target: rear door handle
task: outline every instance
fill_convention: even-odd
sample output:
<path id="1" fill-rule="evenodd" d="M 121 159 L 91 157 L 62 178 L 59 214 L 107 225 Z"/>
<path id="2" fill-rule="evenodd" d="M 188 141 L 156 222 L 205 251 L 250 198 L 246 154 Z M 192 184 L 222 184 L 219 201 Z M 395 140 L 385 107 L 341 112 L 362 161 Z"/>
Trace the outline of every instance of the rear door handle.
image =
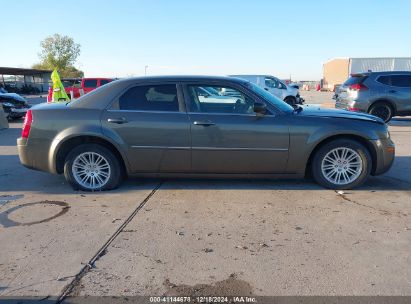
<path id="1" fill-rule="evenodd" d="M 106 120 L 110 123 L 121 124 L 127 123 L 127 122 L 126 118 L 122 117 L 120 118 L 109 118 Z"/>
<path id="2" fill-rule="evenodd" d="M 398 91 L 394 90 L 389 90 L 389 93 L 396 93 Z"/>
<path id="3" fill-rule="evenodd" d="M 194 121 L 193 124 L 196 125 L 209 126 L 214 125 L 216 124 L 210 121 Z"/>

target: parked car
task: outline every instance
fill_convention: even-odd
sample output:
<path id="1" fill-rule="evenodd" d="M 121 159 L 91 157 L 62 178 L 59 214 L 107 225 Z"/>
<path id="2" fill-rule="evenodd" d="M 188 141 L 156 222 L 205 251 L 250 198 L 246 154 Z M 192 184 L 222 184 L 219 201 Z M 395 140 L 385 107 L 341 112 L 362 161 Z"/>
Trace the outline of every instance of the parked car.
<path id="1" fill-rule="evenodd" d="M 303 104 L 304 100 L 300 96 L 299 89 L 291 86 L 289 86 L 279 79 L 273 76 L 267 75 L 231 75 L 229 76 L 244 79 L 253 83 L 259 86 L 265 90 L 269 92 L 275 96 L 283 100 L 290 105 Z"/>
<path id="2" fill-rule="evenodd" d="M 320 185 L 333 189 L 349 189 L 360 185 L 370 176 L 385 173 L 391 167 L 394 157 L 394 146 L 386 125 L 382 120 L 374 116 L 340 110 L 309 107 L 293 108 L 257 85 L 238 78 L 195 76 L 162 76 L 124 79 L 110 83 L 68 104 L 38 104 L 28 111 L 21 136 L 17 141 L 20 160 L 26 167 L 57 174 L 64 174 L 69 184 L 75 189 L 93 191 L 117 188 L 124 176 L 159 177 L 192 177 L 301 178 L 310 173 Z M 238 96 L 235 103 L 223 99 L 219 102 L 201 97 L 198 89 L 207 87 L 218 92 L 230 90 Z"/>
<path id="3" fill-rule="evenodd" d="M 74 99 L 78 98 L 82 95 L 88 93 L 97 88 L 113 81 L 113 78 L 84 78 L 80 79 L 76 78 L 62 78 L 62 82 L 65 88 L 65 90 L 69 98 L 73 97 Z M 50 102 L 52 101 L 52 88 L 49 88 L 48 96 L 47 101 Z"/>
<path id="4" fill-rule="evenodd" d="M 5 89 L 0 87 L 0 103 L 3 107 L 7 119 L 10 120 L 17 119 L 21 118 L 25 116 L 27 111 L 30 107 L 25 98 L 16 93 L 8 93 Z"/>
<path id="5" fill-rule="evenodd" d="M 358 112 L 365 112 L 381 118 L 386 122 L 390 121 L 393 116 L 402 116 L 411 115 L 411 72 L 401 72 L 392 71 L 388 72 L 373 72 L 357 74 L 353 74 L 343 85 L 339 87 L 334 97 L 336 101 L 335 107 L 341 109 Z"/>

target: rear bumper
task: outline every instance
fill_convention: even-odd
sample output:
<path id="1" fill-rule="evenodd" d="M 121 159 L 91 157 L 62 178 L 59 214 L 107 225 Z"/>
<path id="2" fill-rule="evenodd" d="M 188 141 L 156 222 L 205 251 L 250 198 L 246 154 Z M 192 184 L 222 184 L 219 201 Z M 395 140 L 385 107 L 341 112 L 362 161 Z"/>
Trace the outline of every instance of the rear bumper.
<path id="1" fill-rule="evenodd" d="M 339 98 L 336 99 L 335 108 L 340 109 L 351 111 L 360 112 L 364 112 L 366 113 L 368 109 L 368 103 L 363 102 L 359 102 L 355 100 L 347 99 L 337 99 Z"/>
<path id="2" fill-rule="evenodd" d="M 21 164 L 26 167 L 32 169 L 52 173 L 56 172 L 50 166 L 48 160 L 48 148 L 50 145 L 50 141 L 38 140 L 33 139 L 28 140 L 24 138 L 17 138 L 17 145 L 19 157 Z"/>
<path id="3" fill-rule="evenodd" d="M 371 173 L 373 175 L 379 175 L 384 173 L 388 171 L 391 167 L 393 163 L 395 156 L 395 146 L 393 142 L 389 139 L 370 140 L 370 142 L 373 146 L 376 154 L 373 164 L 373 169 Z"/>

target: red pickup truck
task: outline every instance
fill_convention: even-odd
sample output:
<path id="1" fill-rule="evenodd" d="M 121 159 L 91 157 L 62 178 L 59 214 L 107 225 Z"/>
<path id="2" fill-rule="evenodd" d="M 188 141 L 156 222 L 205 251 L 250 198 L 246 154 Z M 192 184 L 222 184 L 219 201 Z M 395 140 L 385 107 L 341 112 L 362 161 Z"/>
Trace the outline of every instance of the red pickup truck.
<path id="1" fill-rule="evenodd" d="M 62 82 L 65 88 L 65 90 L 69 98 L 73 97 L 74 98 L 78 98 L 82 95 L 87 93 L 103 85 L 114 80 L 111 78 L 84 78 L 80 79 L 74 78 L 62 78 Z M 52 88 L 49 88 L 48 96 L 47 100 L 49 103 L 52 99 Z"/>

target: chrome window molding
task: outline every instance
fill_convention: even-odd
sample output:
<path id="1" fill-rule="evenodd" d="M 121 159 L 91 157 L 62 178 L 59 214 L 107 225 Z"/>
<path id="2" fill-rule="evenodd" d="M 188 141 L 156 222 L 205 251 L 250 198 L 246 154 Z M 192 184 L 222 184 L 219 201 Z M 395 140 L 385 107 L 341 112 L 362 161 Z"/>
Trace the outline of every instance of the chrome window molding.
<path id="1" fill-rule="evenodd" d="M 187 114 L 192 115 L 213 115 L 232 116 L 240 116 L 259 117 L 263 117 L 267 116 L 274 117 L 276 116 L 272 114 L 271 113 L 263 115 L 257 115 L 256 113 L 252 114 L 234 113 L 222 113 L 214 112 L 210 113 L 206 112 L 187 112 Z"/>
<path id="2" fill-rule="evenodd" d="M 163 114 L 167 113 L 170 114 L 187 114 L 186 112 L 176 111 L 154 111 L 136 110 L 130 110 L 112 109 L 108 109 L 105 111 L 110 112 L 124 112 L 141 113 L 146 113 Z"/>

